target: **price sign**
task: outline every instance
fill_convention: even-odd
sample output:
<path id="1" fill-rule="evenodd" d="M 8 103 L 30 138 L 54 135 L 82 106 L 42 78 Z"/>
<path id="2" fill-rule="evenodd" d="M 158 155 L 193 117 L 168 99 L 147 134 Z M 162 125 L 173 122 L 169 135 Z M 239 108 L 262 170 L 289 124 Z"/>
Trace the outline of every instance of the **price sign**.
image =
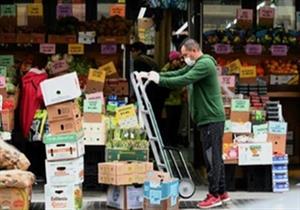
<path id="1" fill-rule="evenodd" d="M 51 73 L 54 74 L 55 74 L 67 71 L 69 68 L 69 66 L 65 60 L 58 60 L 60 61 L 56 61 L 52 64 L 51 69 Z"/>
<path id="2" fill-rule="evenodd" d="M 102 104 L 101 100 L 84 100 L 84 113 L 99 113 L 99 115 L 102 111 Z"/>
<path id="3" fill-rule="evenodd" d="M 237 9 L 237 20 L 247 20 L 252 21 L 253 19 L 253 10 L 249 9 Z"/>
<path id="4" fill-rule="evenodd" d="M 259 14 L 259 18 L 272 19 L 274 19 L 275 13 L 275 9 L 271 7 L 262 7 L 261 9 L 260 7 Z"/>
<path id="5" fill-rule="evenodd" d="M 231 121 L 230 120 L 226 120 L 225 122 L 224 129 L 224 133 L 232 132 L 231 131 Z"/>
<path id="6" fill-rule="evenodd" d="M 68 53 L 72 55 L 80 55 L 84 54 L 84 45 L 82 44 L 69 44 L 68 47 Z"/>
<path id="7" fill-rule="evenodd" d="M 237 59 L 235 60 L 229 64 L 225 66 L 228 68 L 228 73 L 231 74 L 239 74 L 242 66 L 240 61 L 241 60 Z"/>
<path id="8" fill-rule="evenodd" d="M 40 53 L 45 54 L 55 54 L 56 52 L 56 45 L 54 44 L 40 44 Z"/>
<path id="9" fill-rule="evenodd" d="M 90 44 L 95 43 L 96 32 L 94 31 L 89 31 L 87 32 L 79 32 L 78 37 L 78 42 L 82 44 Z"/>
<path id="10" fill-rule="evenodd" d="M 28 16 L 43 16 L 43 5 L 38 3 L 34 3 L 36 4 L 28 4 L 28 8 L 27 6 L 28 12 Z"/>
<path id="11" fill-rule="evenodd" d="M 0 76 L 6 77 L 7 75 L 7 67 L 5 66 L 0 66 Z"/>
<path id="12" fill-rule="evenodd" d="M 218 54 L 228 54 L 232 52 L 232 49 L 230 45 L 228 44 L 215 44 L 214 47 L 215 53 Z"/>
<path id="13" fill-rule="evenodd" d="M 244 66 L 246 67 L 242 67 L 240 73 L 240 78 L 252 78 L 256 77 L 256 66 Z"/>
<path id="14" fill-rule="evenodd" d="M 90 80 L 104 83 L 105 81 L 106 76 L 106 72 L 102 70 L 98 69 L 91 69 L 93 68 L 89 69 L 88 81 L 89 80 Z"/>
<path id="15" fill-rule="evenodd" d="M 234 87 L 235 87 L 235 76 L 219 76 L 219 79 L 221 86 Z"/>
<path id="16" fill-rule="evenodd" d="M 110 62 L 100 67 L 99 68 L 100 71 L 105 71 L 107 76 L 113 75 L 117 73 L 117 71 L 113 62 Z"/>
<path id="17" fill-rule="evenodd" d="M 105 55 L 109 55 L 116 54 L 117 52 L 117 45 L 111 44 L 102 44 L 101 47 L 101 54 Z"/>
<path id="18" fill-rule="evenodd" d="M 262 45 L 256 44 L 247 44 L 245 48 L 245 51 L 247 55 L 261 55 L 262 53 Z"/>
<path id="19" fill-rule="evenodd" d="M 287 123 L 285 122 L 269 121 L 269 133 L 272 134 L 284 135 L 287 134 Z"/>
<path id="20" fill-rule="evenodd" d="M 118 123 L 121 128 L 134 128 L 138 127 L 138 121 L 137 116 L 136 114 L 134 105 L 130 104 L 132 105 L 128 105 L 120 107 L 116 109 L 116 118 Z"/>
<path id="21" fill-rule="evenodd" d="M 121 17 L 125 17 L 125 5 L 123 4 L 114 4 L 116 5 L 112 5 L 110 9 L 110 16 L 116 16 L 116 15 Z"/>
<path id="22" fill-rule="evenodd" d="M 267 134 L 268 132 L 268 124 L 263 124 L 259 125 L 253 125 L 253 131 L 254 135 L 260 135 Z"/>
<path id="23" fill-rule="evenodd" d="M 250 101 L 247 99 L 232 99 L 231 104 L 231 109 L 232 111 L 243 112 L 248 112 L 250 109 Z"/>
<path id="24" fill-rule="evenodd" d="M 16 5 L 14 4 L 9 4 L 5 5 L 1 5 L 1 11 L 0 15 L 3 16 L 16 16 Z"/>
<path id="25" fill-rule="evenodd" d="M 6 86 L 6 77 L 2 76 L 0 76 L 0 88 L 5 88 Z"/>
<path id="26" fill-rule="evenodd" d="M 64 17 L 73 16 L 72 5 L 73 4 L 58 4 L 56 10 L 57 19 Z"/>
<path id="27" fill-rule="evenodd" d="M 14 56 L 12 55 L 0 55 L 0 66 L 2 66 L 9 67 L 14 65 Z"/>
<path id="28" fill-rule="evenodd" d="M 271 51 L 272 56 L 287 56 L 288 50 L 288 49 L 287 45 L 272 45 L 270 49 Z"/>

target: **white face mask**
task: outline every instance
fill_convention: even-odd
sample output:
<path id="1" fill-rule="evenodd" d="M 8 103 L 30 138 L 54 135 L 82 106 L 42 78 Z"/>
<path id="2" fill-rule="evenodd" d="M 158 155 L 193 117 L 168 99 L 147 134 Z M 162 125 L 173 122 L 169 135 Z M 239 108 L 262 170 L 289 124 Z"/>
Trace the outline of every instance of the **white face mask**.
<path id="1" fill-rule="evenodd" d="M 189 66 L 193 66 L 194 65 L 196 61 L 191 59 L 190 57 L 185 57 L 184 59 L 185 63 Z"/>

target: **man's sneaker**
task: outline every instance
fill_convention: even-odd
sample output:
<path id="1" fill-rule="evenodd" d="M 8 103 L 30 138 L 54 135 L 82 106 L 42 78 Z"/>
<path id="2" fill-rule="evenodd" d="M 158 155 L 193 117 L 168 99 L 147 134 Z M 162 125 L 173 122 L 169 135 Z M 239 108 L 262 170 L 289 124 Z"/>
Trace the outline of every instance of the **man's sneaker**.
<path id="1" fill-rule="evenodd" d="M 207 196 L 204 200 L 199 202 L 197 205 L 199 208 L 204 209 L 220 206 L 222 205 L 222 203 L 220 197 L 221 196 L 215 197 L 213 195 L 209 194 L 207 194 Z"/>
<path id="2" fill-rule="evenodd" d="M 228 193 L 226 192 L 224 192 L 224 193 L 220 195 L 220 198 L 223 203 L 229 202 L 231 199 Z"/>

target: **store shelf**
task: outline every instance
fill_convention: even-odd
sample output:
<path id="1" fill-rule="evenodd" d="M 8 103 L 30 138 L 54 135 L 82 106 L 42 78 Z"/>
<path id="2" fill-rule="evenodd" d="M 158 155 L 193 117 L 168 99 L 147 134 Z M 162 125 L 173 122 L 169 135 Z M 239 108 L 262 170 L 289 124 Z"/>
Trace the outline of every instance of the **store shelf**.
<path id="1" fill-rule="evenodd" d="M 293 92 L 283 91 L 279 91 L 277 92 L 268 92 L 268 96 L 270 97 L 277 98 L 296 98 L 300 97 L 300 91 L 298 92 Z"/>

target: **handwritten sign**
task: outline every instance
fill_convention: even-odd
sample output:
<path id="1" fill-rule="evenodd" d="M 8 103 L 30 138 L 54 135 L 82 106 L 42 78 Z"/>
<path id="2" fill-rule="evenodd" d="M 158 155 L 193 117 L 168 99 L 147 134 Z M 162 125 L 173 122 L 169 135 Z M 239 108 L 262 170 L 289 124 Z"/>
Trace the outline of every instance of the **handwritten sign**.
<path id="1" fill-rule="evenodd" d="M 271 7 L 262 7 L 261 9 L 260 7 L 259 14 L 259 18 L 274 19 L 275 13 L 275 9 Z"/>
<path id="2" fill-rule="evenodd" d="M 58 60 L 60 61 L 55 61 L 51 66 L 51 73 L 54 74 L 55 74 L 67 71 L 69 68 L 69 66 L 65 60 Z"/>
<path id="3" fill-rule="evenodd" d="M 56 52 L 56 45 L 54 44 L 40 44 L 40 53 L 45 54 L 55 54 Z"/>
<path id="4" fill-rule="evenodd" d="M 263 124 L 259 125 L 253 125 L 253 131 L 254 135 L 258 135 L 267 134 L 268 132 L 268 124 Z"/>
<path id="5" fill-rule="evenodd" d="M 16 5 L 12 4 L 9 4 L 5 5 L 1 5 L 1 11 L 0 15 L 3 16 L 16 16 Z"/>
<path id="6" fill-rule="evenodd" d="M 101 100 L 84 100 L 84 113 L 101 113 L 102 111 L 102 104 Z"/>
<path id="7" fill-rule="evenodd" d="M 134 105 L 130 104 L 132 105 L 128 105 L 120 107 L 116 109 L 116 118 L 118 123 L 121 128 L 134 128 L 138 127 L 138 121 L 137 116 L 136 114 Z"/>
<path id="8" fill-rule="evenodd" d="M 237 9 L 237 16 L 236 14 L 237 20 L 248 20 L 252 21 L 253 19 L 253 10 L 249 9 L 239 9 L 241 8 Z"/>
<path id="9" fill-rule="evenodd" d="M 240 78 L 252 78 L 256 77 L 256 66 L 243 66 L 240 71 Z"/>
<path id="10" fill-rule="evenodd" d="M 112 16 L 116 16 L 116 15 L 121 17 L 125 17 L 125 5 L 123 4 L 115 4 L 111 6 L 109 15 Z"/>
<path id="11" fill-rule="evenodd" d="M 0 66 L 2 66 L 9 67 L 14 65 L 14 56 L 12 55 L 0 55 Z"/>
<path id="12" fill-rule="evenodd" d="M 6 86 L 6 77 L 2 76 L 0 76 L 0 88 L 5 88 Z"/>
<path id="13" fill-rule="evenodd" d="M 269 121 L 269 133 L 272 134 L 284 135 L 287 134 L 287 123 L 285 122 Z"/>
<path id="14" fill-rule="evenodd" d="M 228 73 L 231 74 L 239 74 L 242 66 L 240 61 L 241 60 L 237 59 L 227 65 L 226 66 L 228 69 Z"/>
<path id="15" fill-rule="evenodd" d="M 219 80 L 221 85 L 224 86 L 231 87 L 235 87 L 235 76 L 219 76 Z"/>
<path id="16" fill-rule="evenodd" d="M 5 66 L 0 66 L 0 76 L 6 77 L 7 75 L 7 67 Z"/>
<path id="17" fill-rule="evenodd" d="M 262 53 L 262 45 L 256 44 L 247 44 L 245 48 L 245 51 L 247 55 L 261 55 Z"/>
<path id="18" fill-rule="evenodd" d="M 111 44 L 102 44 L 101 47 L 101 54 L 105 55 L 109 55 L 116 54 L 117 52 L 117 45 Z"/>
<path id="19" fill-rule="evenodd" d="M 99 68 L 100 71 L 103 70 L 101 71 L 105 71 L 107 76 L 109 76 L 117 73 L 117 71 L 113 62 L 110 62 L 100 67 Z"/>
<path id="20" fill-rule="evenodd" d="M 34 3 L 36 4 L 28 4 L 27 8 L 28 10 L 28 16 L 43 16 L 43 5 L 38 3 Z"/>
<path id="21" fill-rule="evenodd" d="M 84 54 L 84 45 L 82 44 L 69 44 L 68 47 L 68 53 L 72 55 L 80 55 Z"/>
<path id="22" fill-rule="evenodd" d="M 94 31 L 88 31 L 86 32 L 79 32 L 78 37 L 78 42 L 82 44 L 90 44 L 95 43 L 96 32 Z"/>
<path id="23" fill-rule="evenodd" d="M 96 69 L 92 69 L 92 67 L 89 71 L 88 80 L 91 80 L 100 82 L 104 83 L 105 81 L 106 76 L 106 72 L 102 70 Z"/>
<path id="24" fill-rule="evenodd" d="M 288 49 L 287 45 L 272 45 L 270 49 L 271 51 L 272 56 L 287 56 L 288 50 Z"/>
<path id="25" fill-rule="evenodd" d="M 247 99 L 232 99 L 231 104 L 231 109 L 232 111 L 243 112 L 248 112 L 250 109 L 250 101 Z"/>
<path id="26" fill-rule="evenodd" d="M 218 54 L 228 54 L 232 52 L 232 49 L 230 45 L 228 44 L 215 44 L 214 47 L 215 53 Z"/>
<path id="27" fill-rule="evenodd" d="M 73 4 L 58 4 L 56 9 L 56 13 L 57 19 L 64 17 L 73 16 L 72 5 Z"/>

